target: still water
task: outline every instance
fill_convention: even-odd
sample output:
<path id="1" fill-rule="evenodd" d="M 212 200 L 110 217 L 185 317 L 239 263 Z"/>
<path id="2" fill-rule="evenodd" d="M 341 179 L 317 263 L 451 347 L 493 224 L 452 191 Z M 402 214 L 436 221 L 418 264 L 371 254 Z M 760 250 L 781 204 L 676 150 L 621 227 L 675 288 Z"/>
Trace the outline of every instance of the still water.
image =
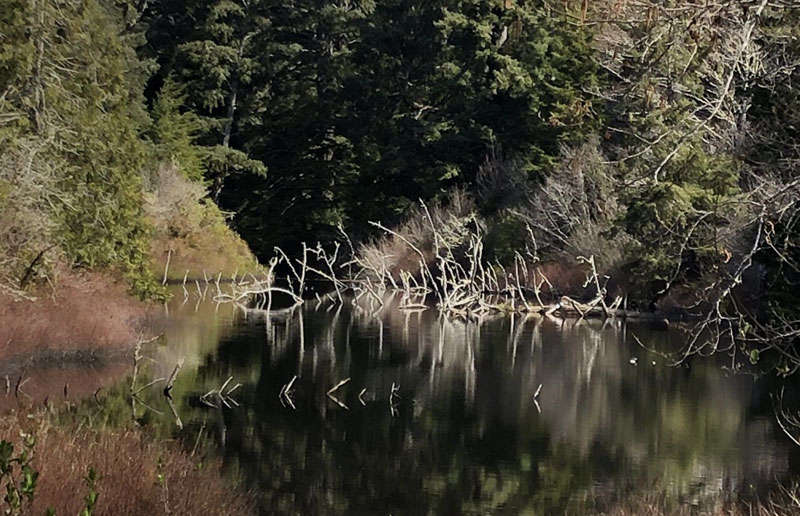
<path id="1" fill-rule="evenodd" d="M 399 298 L 382 307 L 309 303 L 293 310 L 262 312 L 177 297 L 167 307 L 164 343 L 153 352 L 157 376 L 167 376 L 180 358 L 186 360 L 173 390 L 186 441 L 222 458 L 226 473 L 257 493 L 263 514 L 423 515 L 428 514 L 561 514 L 597 508 L 638 490 L 656 489 L 682 504 L 711 504 L 785 478 L 792 468 L 794 450 L 775 425 L 767 389 L 746 375 L 729 375 L 721 363 L 701 359 L 676 368 L 634 342 L 633 333 L 650 348 L 667 349 L 680 343 L 680 332 L 645 324 L 499 316 L 471 322 L 440 317 L 435 309 L 407 313 L 396 308 Z M 199 398 L 231 378 L 233 402 L 216 410 L 199 402 Z M 295 375 L 289 402 L 278 396 Z M 330 388 L 349 378 L 348 382 L 327 396 Z"/>

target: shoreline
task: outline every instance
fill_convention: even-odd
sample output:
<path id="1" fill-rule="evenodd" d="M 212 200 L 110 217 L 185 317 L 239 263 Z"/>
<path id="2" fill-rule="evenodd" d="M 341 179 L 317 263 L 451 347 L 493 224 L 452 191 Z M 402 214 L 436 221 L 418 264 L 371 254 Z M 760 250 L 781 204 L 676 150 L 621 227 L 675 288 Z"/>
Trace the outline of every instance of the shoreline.
<path id="1" fill-rule="evenodd" d="M 51 507 L 59 514 L 75 514 L 85 509 L 87 497 L 96 496 L 96 514 L 134 515 L 161 513 L 211 516 L 253 514 L 253 495 L 224 471 L 223 461 L 214 455 L 195 451 L 177 435 L 163 436 L 144 422 L 113 416 L 117 411 L 112 402 L 119 396 L 121 387 L 127 397 L 126 379 L 131 378 L 133 356 L 147 326 L 157 317 L 156 306 L 134 299 L 122 282 L 107 274 L 67 272 L 54 293 L 37 291 L 35 301 L 0 296 L 0 435 L 0 439 L 13 445 L 14 458 L 23 452 L 23 433 L 32 437 L 30 468 L 38 477 L 32 497 L 23 501 L 22 513 L 43 514 Z"/>

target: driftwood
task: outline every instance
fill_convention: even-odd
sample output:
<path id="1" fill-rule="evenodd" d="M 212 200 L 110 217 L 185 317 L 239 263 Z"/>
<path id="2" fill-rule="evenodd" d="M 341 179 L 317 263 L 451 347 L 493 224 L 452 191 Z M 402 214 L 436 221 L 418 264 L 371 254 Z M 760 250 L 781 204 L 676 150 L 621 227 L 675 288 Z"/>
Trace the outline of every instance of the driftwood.
<path id="1" fill-rule="evenodd" d="M 182 357 L 178 362 L 172 372 L 163 390 L 164 396 L 170 400 L 172 399 L 171 392 L 174 383 L 181 368 L 183 364 L 185 359 Z"/>
<path id="2" fill-rule="evenodd" d="M 145 403 L 137 395 L 146 389 L 164 380 L 164 378 L 160 378 L 150 382 L 144 386 L 137 389 L 136 383 L 140 369 L 140 362 L 144 359 L 152 360 L 142 354 L 142 346 L 161 338 L 162 335 L 158 335 L 146 340 L 141 334 L 134 346 L 133 364 L 131 382 L 129 389 L 130 402 L 131 406 L 131 413 L 133 421 L 137 420 L 136 404 L 138 403 L 156 413 L 161 414 L 161 412 Z M 64 392 L 66 398 L 68 386 L 65 385 Z"/>
<path id="3" fill-rule="evenodd" d="M 400 292 L 402 296 L 398 309 L 410 311 L 421 311 L 435 307 L 449 316 L 464 318 L 484 315 L 488 313 L 537 313 L 570 317 L 647 317 L 646 314 L 628 312 L 621 296 L 608 301 L 605 285 L 609 278 L 599 275 L 594 255 L 576 258 L 587 267 L 585 287 L 594 286 L 595 297 L 587 303 L 569 297 L 551 298 L 555 289 L 538 264 L 539 257 L 523 243 L 527 258 L 517 251 L 512 266 L 506 267 L 499 262 L 491 263 L 484 258 L 483 237 L 480 224 L 474 216 L 466 224 L 470 229 L 455 242 L 449 229 L 440 230 L 424 203 L 422 207 L 433 238 L 433 249 L 424 251 L 405 236 L 377 222 L 369 223 L 407 246 L 416 258 L 415 270 L 390 270 L 390 257 L 374 251 L 369 257 L 360 256 L 342 230 L 352 255 L 341 264 L 341 246 L 337 242 L 329 252 L 318 242 L 314 248 L 303 243 L 301 256 L 292 260 L 280 247 L 261 278 L 251 273 L 240 277 L 236 272 L 225 290 L 220 285 L 220 274 L 216 279 L 216 293 L 212 299 L 217 303 L 232 303 L 248 312 L 254 302 L 255 309 L 271 314 L 274 294 L 288 296 L 294 307 L 304 304 L 308 295 L 307 286 L 313 279 L 326 282 L 331 291 L 324 294 L 313 292 L 318 308 L 325 302 L 340 306 L 347 301 L 355 305 L 368 298 L 372 311 L 384 307 L 386 292 Z M 278 286 L 275 271 L 282 263 L 288 270 Z M 204 299 L 206 294 L 196 281 L 198 298 Z M 183 282 L 184 297 L 191 295 L 185 286 L 188 270 Z M 551 299 L 545 300 L 545 284 L 549 289 Z M 534 237 L 532 230 L 528 228 L 532 241 Z M 204 270 L 204 278 L 208 286 L 209 282 Z M 281 393 L 282 402 L 287 401 Z"/>
<path id="4" fill-rule="evenodd" d="M 388 400 L 389 401 L 390 413 L 392 417 L 396 417 L 398 414 L 398 405 L 401 398 L 399 394 L 400 385 L 393 382 L 392 383 L 390 394 Z"/>

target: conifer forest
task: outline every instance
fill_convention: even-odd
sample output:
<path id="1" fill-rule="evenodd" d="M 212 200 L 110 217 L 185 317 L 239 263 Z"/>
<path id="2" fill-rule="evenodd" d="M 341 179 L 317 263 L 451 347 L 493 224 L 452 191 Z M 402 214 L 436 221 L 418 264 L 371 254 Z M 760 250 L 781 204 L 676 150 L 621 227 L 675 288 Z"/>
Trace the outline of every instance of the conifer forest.
<path id="1" fill-rule="evenodd" d="M 4 515 L 275 514 L 800 515 L 800 0 L 0 0 L 0 488 Z"/>

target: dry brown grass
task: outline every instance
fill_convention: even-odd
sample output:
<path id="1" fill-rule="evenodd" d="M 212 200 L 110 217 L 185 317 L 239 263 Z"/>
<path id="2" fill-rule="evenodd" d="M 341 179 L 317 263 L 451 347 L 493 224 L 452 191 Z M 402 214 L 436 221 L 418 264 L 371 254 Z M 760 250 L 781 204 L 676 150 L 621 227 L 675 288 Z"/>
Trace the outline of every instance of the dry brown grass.
<path id="1" fill-rule="evenodd" d="M 146 306 L 128 295 L 126 285 L 106 274 L 70 271 L 61 274 L 54 290 L 42 286 L 36 294 L 38 298 L 34 301 L 0 295 L 0 361 L 16 356 L 54 351 L 97 350 L 118 350 L 132 345 L 136 341 L 139 322 L 146 314 Z"/>
<path id="2" fill-rule="evenodd" d="M 586 290 L 583 286 L 586 278 L 586 272 L 584 267 L 576 263 L 553 262 L 540 265 L 538 268 L 539 273 L 545 275 L 556 291 L 553 292 L 546 283 L 542 285 L 542 292 L 546 295 L 556 296 L 563 295 L 580 298 Z M 529 277 L 528 288 L 533 288 L 533 277 Z"/>
<path id="3" fill-rule="evenodd" d="M 102 431 L 52 426 L 46 416 L 39 414 L 31 418 L 23 415 L 6 418 L 0 428 L 4 439 L 18 441 L 20 425 L 36 436 L 33 466 L 40 474 L 33 504 L 29 514 L 44 514 L 48 507 L 55 508 L 57 514 L 77 514 L 83 507 L 87 489 L 84 480 L 90 466 L 96 471 L 98 500 L 94 515 L 137 516 L 165 514 L 201 516 L 246 515 L 254 513 L 253 498 L 235 487 L 221 475 L 220 464 L 216 461 L 201 463 L 199 457 L 192 457 L 175 442 L 159 443 L 150 442 L 137 430 L 119 431 L 106 430 Z M 158 479 L 163 472 L 163 482 Z"/>
<path id="4" fill-rule="evenodd" d="M 666 496 L 663 492 L 655 490 L 630 496 L 612 506 L 606 510 L 591 512 L 597 516 L 795 516 L 800 515 L 800 486 L 796 484 L 790 487 L 778 486 L 766 499 L 749 502 L 741 501 L 737 502 L 718 500 L 712 500 L 701 504 L 683 503 L 678 503 Z"/>

